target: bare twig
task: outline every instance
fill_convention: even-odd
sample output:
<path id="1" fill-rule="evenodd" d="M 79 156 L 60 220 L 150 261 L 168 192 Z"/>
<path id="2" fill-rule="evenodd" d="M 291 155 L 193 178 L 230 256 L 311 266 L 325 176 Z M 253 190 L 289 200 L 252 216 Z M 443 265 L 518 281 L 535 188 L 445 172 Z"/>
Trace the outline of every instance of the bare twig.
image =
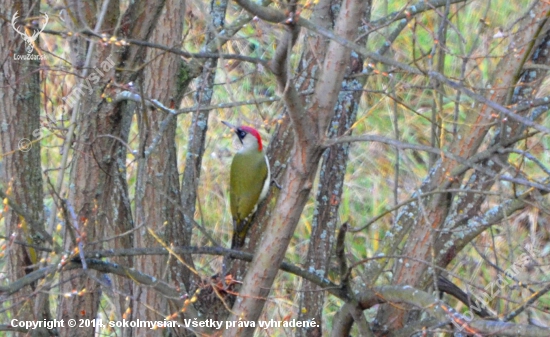
<path id="1" fill-rule="evenodd" d="M 462 92 L 473 99 L 488 106 L 512 119 L 525 125 L 547 134 L 550 133 L 550 129 L 534 122 L 528 118 L 519 115 L 495 102 L 488 99 L 481 95 L 477 94 L 471 90 L 456 82 L 450 80 L 441 74 L 437 72 L 431 71 L 428 75 L 435 78 L 449 86 L 453 88 Z"/>

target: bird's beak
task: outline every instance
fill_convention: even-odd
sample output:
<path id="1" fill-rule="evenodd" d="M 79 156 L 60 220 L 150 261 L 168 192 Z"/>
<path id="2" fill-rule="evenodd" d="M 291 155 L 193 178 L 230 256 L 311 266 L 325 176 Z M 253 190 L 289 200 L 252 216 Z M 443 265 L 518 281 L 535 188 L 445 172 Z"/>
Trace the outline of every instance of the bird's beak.
<path id="1" fill-rule="evenodd" d="M 222 121 L 222 123 L 228 127 L 234 132 L 238 131 L 237 130 L 237 127 L 230 123 L 226 121 Z"/>

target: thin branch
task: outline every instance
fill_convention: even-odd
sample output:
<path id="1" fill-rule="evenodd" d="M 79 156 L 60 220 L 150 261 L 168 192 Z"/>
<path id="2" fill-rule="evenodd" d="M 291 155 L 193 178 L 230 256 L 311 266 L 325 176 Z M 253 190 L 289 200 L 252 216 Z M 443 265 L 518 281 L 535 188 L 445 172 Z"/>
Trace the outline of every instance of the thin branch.
<path id="1" fill-rule="evenodd" d="M 193 53 L 185 51 L 175 47 L 170 47 L 165 45 L 134 39 L 120 39 L 114 36 L 110 36 L 103 34 L 101 35 L 85 29 L 75 33 L 71 32 L 65 32 L 48 30 L 44 30 L 44 33 L 53 35 L 62 36 L 64 37 L 82 35 L 99 39 L 103 43 L 119 45 L 123 46 L 132 45 L 158 49 L 188 58 L 198 59 L 221 58 L 221 59 L 236 60 L 248 62 L 255 64 L 261 64 L 267 68 L 268 68 L 268 60 L 248 56 L 239 54 L 227 54 L 211 52 L 205 52 Z"/>
<path id="2" fill-rule="evenodd" d="M 18 279 L 5 286 L 0 286 L 1 300 L 6 300 L 7 296 L 11 295 L 15 293 L 21 289 L 32 284 L 37 281 L 45 277 L 57 269 L 57 265 L 51 265 L 46 267 L 38 269 L 25 275 L 25 276 Z"/>
<path id="3" fill-rule="evenodd" d="M 508 323 L 500 321 L 484 320 L 479 320 L 471 321 L 466 317 L 455 311 L 450 307 L 430 294 L 406 285 L 401 286 L 384 286 L 367 289 L 360 293 L 359 299 L 363 309 L 369 308 L 376 304 L 383 303 L 406 303 L 426 311 L 431 316 L 437 319 L 439 323 L 452 323 L 456 325 L 460 328 L 467 329 L 470 334 L 491 335 L 498 331 L 498 336 L 508 336 L 515 337 L 519 335 L 526 337 L 548 337 L 548 329 L 538 327 L 530 325 L 516 324 Z"/>
<path id="4" fill-rule="evenodd" d="M 550 292 L 550 284 L 547 284 L 544 288 L 531 295 L 526 302 L 506 315 L 503 319 L 503 321 L 507 322 L 513 319 L 526 309 L 528 308 L 535 302 L 544 295 L 549 292 Z"/>
<path id="5" fill-rule="evenodd" d="M 180 255 L 185 254 L 199 254 L 221 256 L 228 256 L 232 258 L 250 262 L 252 261 L 253 255 L 242 251 L 226 249 L 219 247 L 171 247 L 170 251 L 164 248 L 157 247 L 153 248 L 113 249 L 85 252 L 83 253 L 90 269 L 98 269 L 92 265 L 98 262 L 90 262 L 103 258 L 151 255 L 168 255 L 172 253 Z M 342 291 L 339 286 L 333 283 L 329 280 L 307 271 L 295 265 L 282 261 L 280 269 L 301 277 L 320 286 L 333 295 L 344 300 L 348 300 L 347 292 Z M 57 266 L 49 266 L 37 270 L 30 273 L 14 282 L 4 286 L 0 286 L 0 294 L 5 295 L 10 295 L 38 280 L 55 270 Z M 73 262 L 79 264 L 77 256 Z"/>
<path id="6" fill-rule="evenodd" d="M 279 101 L 282 98 L 275 96 L 270 97 L 252 99 L 250 100 L 240 101 L 236 102 L 220 103 L 212 105 L 197 105 L 190 107 L 179 109 L 170 109 L 155 99 L 144 99 L 145 103 L 147 107 L 159 109 L 170 114 L 178 115 L 190 113 L 198 111 L 206 111 L 218 109 L 225 109 L 249 105 L 254 105 Z M 141 103 L 142 99 L 139 94 L 128 91 L 122 91 L 115 96 L 112 103 L 117 103 L 126 100 Z"/>
<path id="7" fill-rule="evenodd" d="M 456 247 L 463 247 L 485 230 L 491 226 L 505 219 L 513 213 L 527 206 L 529 197 L 535 192 L 545 195 L 549 192 L 543 191 L 538 191 L 533 188 L 531 188 L 515 199 L 509 199 L 496 206 L 495 206 L 488 210 L 481 216 L 476 216 L 472 218 L 468 218 L 455 224 L 455 228 L 465 228 L 453 235 L 452 239 Z M 464 226 L 461 222 L 465 222 Z"/>
<path id="8" fill-rule="evenodd" d="M 176 288 L 169 285 L 163 281 L 152 276 L 141 273 L 134 268 L 128 268 L 117 264 L 96 259 L 87 259 L 88 268 L 96 270 L 105 273 L 109 273 L 121 276 L 133 280 L 138 283 L 144 285 L 149 286 L 163 295 L 170 299 L 178 301 L 180 308 L 183 303 L 182 298 L 183 300 L 185 294 Z M 82 266 L 80 262 L 71 261 L 63 268 L 67 270 L 78 269 Z"/>
<path id="9" fill-rule="evenodd" d="M 401 19 L 409 19 L 412 15 L 416 15 L 424 12 L 430 10 L 440 7 L 445 6 L 448 0 L 440 0 L 424 1 L 422 0 L 413 5 L 394 12 L 380 19 L 375 20 L 370 22 L 368 26 L 374 27 L 363 34 L 369 34 L 377 30 L 382 26 L 385 26 L 391 23 Z M 453 4 L 462 2 L 466 2 L 466 0 L 450 0 L 450 4 Z"/>
<path id="10" fill-rule="evenodd" d="M 382 143 L 393 146 L 400 149 L 408 149 L 427 152 L 437 154 L 446 154 L 443 150 L 433 147 L 425 145 L 408 143 L 396 140 L 397 139 L 376 135 L 360 135 L 356 136 L 346 136 L 335 138 L 330 139 L 325 142 L 321 147 L 326 148 L 332 146 L 336 144 L 344 143 L 359 142 L 377 142 Z"/>
<path id="11" fill-rule="evenodd" d="M 511 106 L 512 110 L 516 112 L 521 112 L 525 110 L 540 106 L 548 106 L 550 103 L 550 96 L 546 96 L 544 97 L 526 101 L 523 101 L 516 105 Z"/>
<path id="12" fill-rule="evenodd" d="M 33 218 L 21 206 L 16 203 L 8 196 L 5 193 L 1 188 L 0 191 L 0 199 L 16 213 L 27 221 L 27 223 L 33 227 L 42 237 L 41 239 L 53 245 L 53 239 L 49 233 L 41 228 L 42 227 L 33 222 Z"/>
<path id="13" fill-rule="evenodd" d="M 533 128 L 546 134 L 550 133 L 550 129 L 546 127 L 540 125 L 532 121 L 528 118 L 520 116 L 508 109 L 495 102 L 484 97 L 476 93 L 465 87 L 459 83 L 451 81 L 440 73 L 433 71 L 431 71 L 427 74 L 431 77 L 435 78 L 440 81 L 457 90 L 459 90 L 468 96 L 477 101 L 484 104 L 516 121 Z"/>
<path id="14" fill-rule="evenodd" d="M 420 198 L 431 196 L 438 193 L 477 193 L 494 195 L 498 195 L 498 193 L 489 191 L 481 190 L 476 190 L 454 189 L 445 189 L 443 190 L 436 190 L 420 194 L 421 195 L 415 195 L 407 200 L 404 201 L 387 210 L 380 214 L 369 220 L 361 227 L 355 228 L 348 230 L 351 232 L 356 232 L 361 231 L 367 228 L 374 223 L 385 216 L 395 211 L 404 206 L 416 201 Z"/>
<path id="15" fill-rule="evenodd" d="M 343 46 L 351 49 L 365 57 L 376 61 L 385 64 L 395 67 L 414 74 L 420 75 L 424 74 L 421 71 L 408 65 L 380 55 L 380 54 L 367 51 L 366 49 L 349 40 L 337 35 L 332 31 L 319 26 L 308 20 L 302 17 L 295 21 L 296 24 L 334 41 Z M 283 12 L 270 8 L 265 8 L 255 4 L 251 1 L 247 0 L 238 0 L 237 2 L 245 9 L 263 20 L 274 23 L 282 23 L 287 17 Z"/>
<path id="16" fill-rule="evenodd" d="M 484 154 L 483 156 L 473 156 L 467 160 L 451 153 L 428 146 L 416 144 L 404 143 L 391 138 L 375 135 L 365 135 L 361 136 L 357 136 L 341 137 L 336 139 L 332 139 L 326 142 L 323 146 L 330 146 L 340 142 L 363 141 L 375 141 L 391 145 L 398 148 L 419 150 L 444 156 L 452 159 L 464 165 L 464 168 L 471 168 L 484 173 L 490 176 L 496 176 L 498 179 L 536 188 L 542 190 L 550 190 L 550 187 L 545 184 L 531 181 L 527 179 L 514 177 L 507 175 L 503 175 L 497 174 L 475 163 L 479 161 L 479 157 L 487 157 L 487 151 L 485 151 L 479 155 Z M 493 151 L 489 155 L 489 156 L 501 149 L 501 145 L 499 144 L 490 149 Z M 456 176 L 460 173 L 453 172 L 452 176 Z M 518 118 L 524 118 L 519 116 L 518 116 Z"/>
<path id="17" fill-rule="evenodd" d="M 179 255 L 184 254 L 198 254 L 222 256 L 227 256 L 235 259 L 239 259 L 245 261 L 252 262 L 253 254 L 237 250 L 226 249 L 219 247 L 170 247 L 172 252 Z M 328 279 L 320 277 L 314 273 L 310 273 L 303 269 L 287 262 L 282 262 L 280 268 L 282 270 L 304 278 L 326 289 L 330 293 L 339 298 L 346 299 L 347 295 L 341 291 L 339 286 L 333 283 Z M 163 248 L 135 248 L 131 249 L 104 250 L 87 252 L 85 254 L 87 259 L 94 258 L 104 258 L 126 256 L 157 255 L 167 255 L 171 253 Z M 2 287 L 0 287 L 0 292 L 2 292 Z"/>
<path id="18" fill-rule="evenodd" d="M 531 154 L 531 153 L 517 149 L 505 148 L 498 150 L 499 153 L 515 153 L 525 157 L 532 161 L 543 170 L 546 174 L 550 176 L 550 169 L 544 165 L 541 161 Z"/>

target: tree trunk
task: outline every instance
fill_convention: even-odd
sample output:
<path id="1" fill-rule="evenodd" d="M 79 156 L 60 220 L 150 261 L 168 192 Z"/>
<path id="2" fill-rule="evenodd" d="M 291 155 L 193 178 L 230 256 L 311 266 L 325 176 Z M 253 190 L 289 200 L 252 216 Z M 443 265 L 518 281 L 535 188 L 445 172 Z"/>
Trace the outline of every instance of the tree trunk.
<path id="1" fill-rule="evenodd" d="M 183 219 L 180 201 L 179 176 L 177 166 L 177 153 L 175 145 L 176 118 L 171 118 L 167 127 L 163 130 L 163 122 L 169 117 L 167 112 L 141 106 L 138 112 L 139 142 L 135 209 L 136 227 L 134 247 L 161 247 L 166 244 L 177 243 L 180 239 L 176 229 L 181 228 Z M 147 64 L 143 76 L 144 95 L 148 99 L 154 98 L 166 106 L 178 107 L 189 83 L 186 64 L 179 56 L 154 49 L 148 49 L 146 59 Z M 180 48 L 180 41 L 183 31 L 186 5 L 183 1 L 167 0 L 150 40 L 154 43 Z M 153 288 L 134 284 L 135 318 L 152 321 L 159 321 L 177 312 L 179 308 L 169 305 L 168 300 Z M 143 273 L 161 278 L 170 284 L 178 284 L 182 289 L 186 289 L 181 272 L 184 267 L 172 256 L 169 261 L 175 261 L 169 271 L 167 263 L 169 259 L 165 256 L 144 256 L 136 261 L 135 267 Z M 134 330 L 134 336 L 157 336 L 159 332 L 143 326 Z M 158 235 L 162 245 L 151 233 Z M 165 334 L 170 333 L 167 328 Z"/>
<path id="2" fill-rule="evenodd" d="M 349 151 L 349 144 L 340 144 L 326 149 L 323 154 L 312 224 L 312 231 L 309 241 L 306 263 L 318 275 L 328 278 L 329 264 L 333 253 L 335 233 L 340 220 L 339 209 L 344 183 Z M 336 104 L 334 117 L 332 118 L 328 132 L 330 138 L 336 137 L 351 133 L 350 129 L 356 118 L 357 110 L 362 94 L 361 90 L 364 86 L 365 78 L 352 79 L 348 77 L 362 72 L 363 59 L 355 54 L 352 58 Z M 324 306 L 325 294 L 320 287 L 304 279 L 300 294 L 300 302 L 298 314 L 298 321 L 315 321 L 317 326 L 299 329 L 298 336 L 306 336 L 310 337 L 321 336 L 323 327 L 322 312 Z M 338 9 L 341 3 L 334 1 L 326 1 L 326 3 L 318 3 L 319 13 L 315 10 L 313 21 L 328 28 L 333 29 L 335 17 L 338 13 Z M 305 64 L 315 65 L 324 61 L 322 56 L 317 60 L 316 55 L 324 55 L 322 46 L 327 42 L 315 35 L 308 38 L 315 42 L 305 44 L 315 46 L 317 49 L 308 53 L 309 62 Z M 302 74 L 300 76 L 314 78 L 314 72 L 309 66 L 307 74 Z M 364 14 L 364 20 L 368 21 L 370 14 L 370 2 Z M 326 20 L 327 16 L 333 20 Z M 364 38 L 360 43 L 365 43 Z"/>
<path id="3" fill-rule="evenodd" d="M 132 219 L 126 179 L 126 145 L 135 104 L 123 102 L 112 105 L 104 100 L 108 83 L 114 79 L 121 84 L 136 80 L 142 70 L 141 66 L 144 59 L 144 48 L 134 46 L 122 47 L 118 57 L 112 51 L 112 47 L 96 46 L 96 53 L 93 44 L 86 52 L 86 60 L 91 60 L 89 67 L 84 68 L 83 75 L 88 75 L 87 70 L 96 67 L 102 69 L 98 83 L 87 95 L 77 97 L 78 104 L 74 107 L 73 113 L 80 111 L 74 155 L 71 165 L 70 188 L 67 207 L 73 208 L 75 216 L 68 220 L 67 233 L 65 239 L 65 249 L 72 250 L 78 246 L 77 239 L 83 242 L 87 250 L 99 249 L 104 239 L 114 237 L 114 248 L 128 248 L 133 246 L 134 224 Z M 84 291 L 80 296 L 61 297 L 59 317 L 66 322 L 70 319 L 96 319 L 102 289 L 115 297 L 114 301 L 117 307 L 117 319 L 132 319 L 132 302 L 128 300 L 132 295 L 132 281 L 124 278 L 117 278 L 113 281 L 108 277 L 84 268 L 83 270 L 63 272 L 61 276 L 61 294 Z M 147 40 L 151 34 L 164 5 L 163 1 L 144 0 L 133 3 L 122 16 L 122 30 L 123 36 Z M 103 22 L 96 23 L 101 27 L 102 31 L 115 35 L 114 29 L 117 25 L 119 17 L 119 3 L 111 0 L 109 7 L 101 10 Z M 67 329 L 62 331 L 62 336 L 90 336 L 95 329 L 91 328 Z M 95 12 L 74 8 L 71 17 L 75 18 L 88 12 L 96 22 Z M 132 267 L 132 260 L 129 256 L 112 259 L 128 267 Z M 131 329 L 122 329 L 122 335 L 132 335 Z M 112 63 L 108 68 L 108 62 L 114 58 L 117 65 L 116 71 Z M 138 69 L 138 71 L 118 71 L 123 69 Z M 77 55 L 83 51 L 76 50 Z"/>
<path id="4" fill-rule="evenodd" d="M 52 243 L 51 238 L 45 231 L 44 221 L 43 184 L 40 151 L 40 111 L 39 60 L 15 60 L 16 55 L 26 55 L 39 56 L 35 50 L 27 54 L 25 41 L 12 27 L 8 22 L 4 21 L 1 26 L 0 43 L 0 80 L 3 84 L 0 89 L 0 145 L 3 156 L 0 165 L 1 189 L 4 202 L 4 224 L 3 233 L 10 238 L 10 243 L 3 254 L 7 255 L 5 270 L 8 281 L 13 282 L 38 268 L 42 252 L 13 242 L 23 242 L 37 246 L 48 246 Z M 30 287 L 26 287 L 10 299 L 9 316 L 22 321 L 39 321 L 51 319 L 48 299 L 38 301 L 42 297 L 35 294 L 40 291 L 40 284 L 34 281 Z M 27 22 L 23 20 L 29 17 L 39 16 L 39 9 L 33 1 L 9 1 L 2 5 L 9 11 L 4 14 L 11 18 L 17 13 L 20 19 L 15 22 L 20 31 L 24 31 L 23 27 Z M 31 336 L 48 336 L 49 332 L 44 327 L 31 331 Z"/>

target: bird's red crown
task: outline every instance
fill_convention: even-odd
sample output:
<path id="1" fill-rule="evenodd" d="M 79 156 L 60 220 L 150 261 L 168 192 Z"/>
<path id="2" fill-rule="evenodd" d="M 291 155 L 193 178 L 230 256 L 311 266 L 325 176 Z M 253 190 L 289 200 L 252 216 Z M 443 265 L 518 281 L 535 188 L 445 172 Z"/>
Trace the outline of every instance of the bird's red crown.
<path id="1" fill-rule="evenodd" d="M 263 147 L 261 137 L 258 131 L 252 127 L 248 126 L 241 126 L 240 129 L 252 135 L 257 138 L 258 144 L 258 150 L 261 151 L 262 151 Z"/>

